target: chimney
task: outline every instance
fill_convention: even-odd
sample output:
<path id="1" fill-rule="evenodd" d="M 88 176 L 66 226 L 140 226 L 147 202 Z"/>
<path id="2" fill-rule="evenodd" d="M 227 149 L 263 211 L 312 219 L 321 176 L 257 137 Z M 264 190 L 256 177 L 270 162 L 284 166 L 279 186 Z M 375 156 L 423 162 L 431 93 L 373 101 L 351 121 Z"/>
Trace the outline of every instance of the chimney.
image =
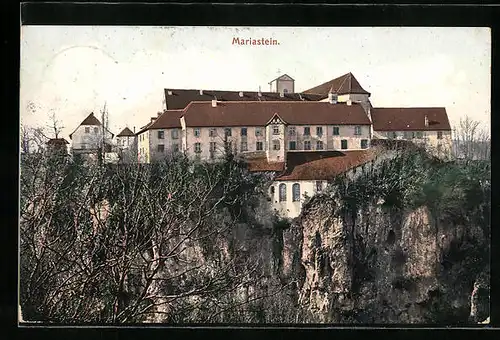
<path id="1" fill-rule="evenodd" d="M 172 95 L 172 91 L 168 90 L 167 94 L 170 95 Z"/>
<path id="2" fill-rule="evenodd" d="M 135 134 L 136 130 L 135 125 L 133 128 L 133 131 Z"/>
<path id="3" fill-rule="evenodd" d="M 261 91 L 261 87 L 259 85 L 258 96 L 259 97 L 263 96 L 262 95 Z"/>
<path id="4" fill-rule="evenodd" d="M 159 116 L 163 113 L 160 111 L 157 112 L 157 117 L 161 117 Z"/>
<path id="5" fill-rule="evenodd" d="M 426 127 L 427 127 L 429 126 L 429 122 L 428 117 L 426 114 L 424 119 L 426 120 L 424 122 Z"/>
<path id="6" fill-rule="evenodd" d="M 201 95 L 203 95 L 203 91 L 201 88 L 199 91 L 200 96 Z"/>
<path id="7" fill-rule="evenodd" d="M 217 105 L 217 100 L 213 99 L 215 100 L 212 100 L 212 107 L 216 107 Z"/>
<path id="8" fill-rule="evenodd" d="M 155 121 L 156 117 L 151 117 L 151 123 L 153 123 Z"/>
<path id="9" fill-rule="evenodd" d="M 243 92 L 239 92 L 239 97 L 243 97 Z"/>
<path id="10" fill-rule="evenodd" d="M 347 103 L 348 106 L 351 106 L 352 104 L 352 100 L 350 99 L 348 99 L 346 103 Z"/>

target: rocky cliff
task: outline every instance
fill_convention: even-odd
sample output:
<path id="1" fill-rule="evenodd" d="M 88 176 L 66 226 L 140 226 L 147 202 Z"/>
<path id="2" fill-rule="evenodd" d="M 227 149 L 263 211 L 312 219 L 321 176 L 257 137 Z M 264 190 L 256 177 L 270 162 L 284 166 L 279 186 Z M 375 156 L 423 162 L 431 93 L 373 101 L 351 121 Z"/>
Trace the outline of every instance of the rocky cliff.
<path id="1" fill-rule="evenodd" d="M 308 311 L 311 321 L 331 323 L 441 323 L 454 324 L 483 321 L 489 314 L 489 277 L 488 238 L 483 227 L 466 218 L 458 224 L 447 219 L 436 218 L 426 204 L 409 210 L 388 205 L 382 198 L 374 198 L 350 213 L 344 209 L 345 202 L 326 194 L 317 196 L 306 205 L 301 216 L 283 233 L 282 274 L 285 279 L 297 278 L 297 296 L 300 307 Z"/>

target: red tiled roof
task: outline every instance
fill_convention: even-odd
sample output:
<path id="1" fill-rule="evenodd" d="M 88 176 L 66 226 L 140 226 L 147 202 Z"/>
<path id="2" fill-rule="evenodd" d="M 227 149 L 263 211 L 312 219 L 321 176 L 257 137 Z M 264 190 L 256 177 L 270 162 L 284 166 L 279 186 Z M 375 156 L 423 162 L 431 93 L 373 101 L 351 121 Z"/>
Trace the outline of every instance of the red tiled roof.
<path id="1" fill-rule="evenodd" d="M 284 169 L 284 162 L 270 162 L 265 158 L 257 158 L 253 159 L 248 159 L 245 161 L 247 165 L 250 172 L 262 172 L 267 171 L 282 172 Z"/>
<path id="2" fill-rule="evenodd" d="M 330 180 L 342 173 L 375 159 L 379 151 L 376 147 L 364 150 L 342 151 L 306 152 L 287 152 L 287 169 L 282 175 L 276 178 L 276 180 L 283 181 L 308 180 Z"/>
<path id="3" fill-rule="evenodd" d="M 203 94 L 200 94 L 200 90 L 184 89 L 165 89 L 165 97 L 168 110 L 184 109 L 191 101 L 209 101 L 216 99 L 219 101 L 318 101 L 324 98 L 324 96 L 313 94 L 285 93 L 282 98 L 279 93 L 271 92 L 261 92 L 261 96 L 258 95 L 259 92 L 254 91 L 231 91 L 209 90 L 203 90 Z M 169 90 L 173 93 L 169 95 Z M 242 92 L 242 96 L 240 96 L 240 92 Z"/>
<path id="4" fill-rule="evenodd" d="M 265 126 L 276 113 L 288 124 L 297 125 L 370 125 L 371 123 L 362 107 L 354 102 L 351 106 L 344 103 L 332 104 L 325 102 L 296 102 L 218 102 L 216 107 L 212 107 L 211 103 L 203 102 L 192 102 L 184 111 L 184 118 L 187 126 L 194 127 L 206 127 L 211 126 L 215 127 L 234 126 Z"/>
<path id="5" fill-rule="evenodd" d="M 133 132 L 127 127 L 126 127 L 116 136 L 119 137 L 124 137 L 131 136 L 135 136 L 134 132 Z"/>
<path id="6" fill-rule="evenodd" d="M 156 117 L 152 117 L 153 121 L 145 125 L 141 129 L 137 134 L 139 134 L 150 129 L 162 129 L 177 128 L 181 128 L 180 119 L 184 112 L 183 110 L 165 110 L 160 116 Z"/>
<path id="7" fill-rule="evenodd" d="M 448 118 L 445 107 L 422 107 L 420 108 L 373 108 L 371 112 L 373 124 L 373 129 L 376 131 L 397 131 L 446 130 L 451 130 L 450 124 Z M 428 119 L 428 126 L 425 126 L 425 115 Z"/>
<path id="8" fill-rule="evenodd" d="M 366 94 L 370 95 L 370 93 L 363 89 L 357 80 L 351 72 L 350 72 L 339 77 L 312 88 L 302 92 L 304 94 L 315 94 L 322 95 L 323 98 L 327 97 L 329 92 L 335 93 L 339 95 L 346 94 Z"/>
<path id="9" fill-rule="evenodd" d="M 95 117 L 93 111 L 91 114 L 84 119 L 80 125 L 94 125 L 101 126 L 101 122 Z"/>

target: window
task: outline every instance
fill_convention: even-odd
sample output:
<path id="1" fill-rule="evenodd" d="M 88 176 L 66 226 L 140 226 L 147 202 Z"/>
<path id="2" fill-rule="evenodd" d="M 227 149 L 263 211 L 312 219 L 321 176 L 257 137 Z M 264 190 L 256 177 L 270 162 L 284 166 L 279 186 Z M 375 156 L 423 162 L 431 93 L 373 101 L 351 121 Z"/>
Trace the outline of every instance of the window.
<path id="1" fill-rule="evenodd" d="M 291 136 L 295 136 L 296 134 L 296 128 L 294 127 L 289 127 L 288 130 L 289 135 Z"/>
<path id="2" fill-rule="evenodd" d="M 226 137 L 230 137 L 232 136 L 232 132 L 231 128 L 225 128 L 224 131 L 225 131 L 225 135 Z"/>
<path id="3" fill-rule="evenodd" d="M 258 151 L 262 151 L 263 149 L 263 142 L 256 142 L 256 150 Z"/>
<path id="4" fill-rule="evenodd" d="M 341 149 L 347 149 L 348 147 L 348 145 L 347 140 L 341 140 Z"/>
<path id="5" fill-rule="evenodd" d="M 179 137 L 179 131 L 176 129 L 175 129 L 171 131 L 171 138 L 174 139 L 178 139 Z"/>
<path id="6" fill-rule="evenodd" d="M 361 135 L 361 126 L 355 126 L 354 129 L 354 135 Z"/>
<path id="7" fill-rule="evenodd" d="M 85 133 L 90 133 L 90 127 L 85 127 Z"/>
<path id="8" fill-rule="evenodd" d="M 163 153 L 164 151 L 164 145 L 162 144 L 158 144 L 157 147 L 157 151 Z"/>
<path id="9" fill-rule="evenodd" d="M 368 140 L 366 139 L 362 139 L 361 142 L 361 148 L 364 149 L 368 148 Z"/>
<path id="10" fill-rule="evenodd" d="M 443 137 L 443 132 L 442 131 L 438 131 L 437 134 L 437 139 L 442 139 Z"/>
<path id="11" fill-rule="evenodd" d="M 292 187 L 292 200 L 293 202 L 297 202 L 300 201 L 300 185 L 298 183 L 294 183 Z"/>
<path id="12" fill-rule="evenodd" d="M 296 141 L 290 141 L 289 144 L 289 150 L 296 150 Z"/>
<path id="13" fill-rule="evenodd" d="M 272 196 L 274 196 L 275 190 L 274 186 L 271 186 L 270 188 L 270 192 Z"/>
<path id="14" fill-rule="evenodd" d="M 310 127 L 304 127 L 304 136 L 310 136 Z"/>
<path id="15" fill-rule="evenodd" d="M 246 138 L 247 134 L 247 128 L 245 127 L 243 128 L 241 128 L 241 136 L 245 136 Z"/>
<path id="16" fill-rule="evenodd" d="M 98 133 L 99 129 L 98 127 L 94 127 L 94 133 Z"/>
<path id="17" fill-rule="evenodd" d="M 263 128 L 255 128 L 255 136 L 263 136 L 262 129 Z"/>
<path id="18" fill-rule="evenodd" d="M 210 142 L 209 146 L 209 150 L 212 152 L 216 150 L 216 143 L 214 142 Z"/>
<path id="19" fill-rule="evenodd" d="M 286 89 L 283 89 L 283 93 L 288 93 L 288 89 L 284 88 Z"/>
<path id="20" fill-rule="evenodd" d="M 404 139 L 411 139 L 412 137 L 412 133 L 407 131 L 405 131 L 404 134 Z"/>
<path id="21" fill-rule="evenodd" d="M 423 138 L 423 132 L 421 131 L 417 131 L 416 134 L 416 138 L 421 139 Z"/>
<path id="22" fill-rule="evenodd" d="M 201 143 L 195 143 L 194 146 L 194 151 L 197 153 L 201 153 Z"/>
<path id="23" fill-rule="evenodd" d="M 311 150 L 311 142 L 309 141 L 304 141 L 304 150 Z"/>
<path id="24" fill-rule="evenodd" d="M 286 184 L 283 183 L 279 185 L 279 201 L 281 202 L 286 201 Z"/>
<path id="25" fill-rule="evenodd" d="M 278 140 L 273 140 L 273 150 L 280 150 L 280 141 Z"/>
<path id="26" fill-rule="evenodd" d="M 323 185 L 322 181 L 316 181 L 316 191 L 321 191 L 323 189 Z"/>
<path id="27" fill-rule="evenodd" d="M 398 135 L 397 132 L 392 132 L 392 138 L 395 139 L 399 136 Z"/>
<path id="28" fill-rule="evenodd" d="M 323 128 L 319 126 L 320 127 L 316 127 L 316 135 L 318 136 L 322 136 L 323 134 Z"/>
<path id="29" fill-rule="evenodd" d="M 194 128 L 194 136 L 196 137 L 200 137 L 200 128 Z"/>
<path id="30" fill-rule="evenodd" d="M 317 141 L 316 146 L 316 150 L 323 150 L 323 141 Z"/>
<path id="31" fill-rule="evenodd" d="M 340 135 L 339 131 L 339 127 L 333 127 L 333 135 L 338 135 L 336 136 Z"/>
<path id="32" fill-rule="evenodd" d="M 209 131 L 209 137 L 215 137 L 216 135 L 216 129 L 214 128 L 210 128 Z"/>
<path id="33" fill-rule="evenodd" d="M 277 125 L 273 125 L 272 130 L 273 128 L 273 135 L 279 135 L 280 131 L 279 133 L 279 126 Z"/>
<path id="34" fill-rule="evenodd" d="M 176 144 L 176 143 L 172 145 L 173 152 L 179 152 L 180 148 L 179 150 L 179 144 Z"/>
<path id="35" fill-rule="evenodd" d="M 248 145 L 246 141 L 242 141 L 241 144 L 241 149 L 242 153 L 244 151 L 248 151 Z"/>
<path id="36" fill-rule="evenodd" d="M 164 139 L 164 131 L 157 131 L 157 138 L 160 139 Z"/>

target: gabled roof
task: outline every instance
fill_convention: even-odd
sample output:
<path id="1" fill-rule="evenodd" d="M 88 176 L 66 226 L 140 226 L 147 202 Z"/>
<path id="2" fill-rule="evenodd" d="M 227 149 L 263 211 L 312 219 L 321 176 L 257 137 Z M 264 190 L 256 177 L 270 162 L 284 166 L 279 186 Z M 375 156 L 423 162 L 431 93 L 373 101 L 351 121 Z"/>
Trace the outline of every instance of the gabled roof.
<path id="1" fill-rule="evenodd" d="M 351 72 L 350 72 L 339 77 L 312 88 L 302 92 L 302 94 L 313 94 L 322 95 L 324 99 L 331 92 L 339 95 L 346 94 L 365 94 L 370 95 L 370 93 L 363 89 L 357 80 Z"/>
<path id="2" fill-rule="evenodd" d="M 177 128 L 181 128 L 180 118 L 181 118 L 185 110 L 165 110 L 160 116 L 155 118 L 152 122 L 141 128 L 141 130 L 136 134 L 140 134 L 146 131 L 152 129 L 164 129 Z"/>
<path id="3" fill-rule="evenodd" d="M 81 126 L 102 126 L 101 122 L 95 117 L 93 112 L 91 112 L 80 124 L 69 136 L 71 140 L 72 138 L 72 136 L 77 129 Z M 112 137 L 114 137 L 114 134 L 112 133 L 110 131 L 106 129 L 109 133 L 111 133 Z"/>
<path id="4" fill-rule="evenodd" d="M 451 128 L 445 108 L 441 107 L 415 107 L 413 108 L 373 108 L 371 111 L 374 131 L 422 131 L 451 130 Z M 425 125 L 426 117 L 427 115 L 428 126 Z"/>
<path id="5" fill-rule="evenodd" d="M 91 112 L 91 114 L 84 119 L 80 125 L 95 126 L 100 126 L 102 125 L 100 121 L 95 117 L 93 112 Z"/>
<path id="6" fill-rule="evenodd" d="M 337 176 L 349 170 L 362 165 L 374 159 L 380 151 L 377 147 L 364 150 L 342 151 L 290 152 L 287 153 L 287 167 L 284 173 L 276 178 L 277 181 L 319 180 L 331 180 Z"/>
<path id="7" fill-rule="evenodd" d="M 294 79 L 288 75 L 286 74 L 284 74 L 270 81 L 268 84 L 270 84 L 275 81 L 280 79 L 285 78 L 287 80 L 293 80 L 294 82 Z"/>
<path id="8" fill-rule="evenodd" d="M 133 132 L 127 127 L 126 127 L 116 136 L 119 137 L 124 137 L 135 136 L 134 132 Z"/>
<path id="9" fill-rule="evenodd" d="M 260 92 L 260 97 L 258 91 L 233 91 L 203 90 L 201 95 L 200 90 L 186 89 L 165 89 L 165 97 L 167 107 L 169 110 L 184 109 L 191 101 L 209 101 L 216 99 L 219 101 L 318 101 L 324 98 L 323 96 L 315 94 L 284 93 L 283 96 L 275 92 Z M 243 94 L 240 97 L 240 92 Z"/>
<path id="10" fill-rule="evenodd" d="M 277 113 L 286 123 L 293 125 L 370 125 L 371 123 L 361 105 L 355 103 L 348 105 L 344 103 L 332 104 L 325 102 L 299 102 L 301 101 L 285 102 L 278 101 L 270 102 L 218 102 L 216 107 L 212 107 L 211 103 L 203 102 L 191 102 L 184 111 L 184 117 L 186 126 L 193 127 L 220 127 L 243 126 L 266 126 L 270 119 Z"/>

